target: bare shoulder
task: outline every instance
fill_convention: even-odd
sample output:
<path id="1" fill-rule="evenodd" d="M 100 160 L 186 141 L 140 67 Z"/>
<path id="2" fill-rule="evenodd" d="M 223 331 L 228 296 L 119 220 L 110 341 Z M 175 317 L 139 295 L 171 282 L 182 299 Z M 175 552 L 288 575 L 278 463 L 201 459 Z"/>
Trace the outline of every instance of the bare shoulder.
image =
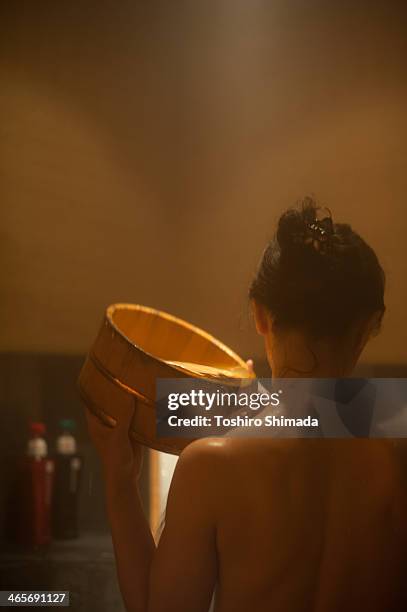
<path id="1" fill-rule="evenodd" d="M 207 521 L 214 522 L 218 513 L 219 501 L 219 482 L 228 483 L 227 458 L 229 454 L 230 444 L 226 440 L 215 438 L 206 438 L 197 440 L 189 444 L 181 453 L 175 469 L 171 484 L 167 506 L 167 516 L 173 516 L 180 504 L 186 503 L 189 508 L 194 507 L 195 518 L 199 517 L 204 523 Z"/>
<path id="2" fill-rule="evenodd" d="M 228 468 L 236 466 L 236 464 L 248 462 L 252 463 L 258 460 L 265 461 L 269 460 L 274 464 L 289 460 L 289 458 L 298 455 L 299 449 L 296 440 L 287 440 L 225 437 L 223 438 L 205 438 L 196 440 L 187 446 L 181 454 L 179 462 L 180 466 L 190 466 L 196 468 L 216 470 L 216 474 L 221 474 Z"/>
<path id="3" fill-rule="evenodd" d="M 201 438 L 188 445 L 181 454 L 174 473 L 171 489 L 175 495 L 169 497 L 169 506 L 173 505 L 172 498 L 187 500 L 188 507 L 194 507 L 194 511 L 204 523 L 223 525 L 226 517 L 230 517 L 230 504 L 232 499 L 239 504 L 255 503 L 260 491 L 268 491 L 268 495 L 274 496 L 274 504 L 279 499 L 281 474 L 291 474 L 292 479 L 297 470 L 296 465 L 303 463 L 295 459 L 298 455 L 296 441 L 252 438 L 225 438 Z"/>
<path id="4" fill-rule="evenodd" d="M 215 467 L 225 459 L 232 451 L 232 447 L 229 440 L 224 438 L 202 438 L 192 442 L 184 449 L 180 455 L 179 460 L 177 465 L 182 466 L 194 466 L 195 468 L 199 465 L 210 467 Z"/>
<path id="5" fill-rule="evenodd" d="M 244 442 L 227 438 L 208 438 L 210 437 L 196 440 L 189 444 L 182 452 L 177 463 L 176 472 L 183 476 L 194 475 L 195 479 L 205 480 L 209 475 L 211 482 L 227 477 L 228 472 L 233 465 L 247 453 L 247 446 Z"/>
<path id="6" fill-rule="evenodd" d="M 236 459 L 241 455 L 256 451 L 260 447 L 258 440 L 227 437 L 218 438 L 214 437 L 208 437 L 193 441 L 183 450 L 180 456 L 180 461 L 187 462 L 194 462 L 202 460 L 210 462 L 214 462 L 229 459 Z"/>

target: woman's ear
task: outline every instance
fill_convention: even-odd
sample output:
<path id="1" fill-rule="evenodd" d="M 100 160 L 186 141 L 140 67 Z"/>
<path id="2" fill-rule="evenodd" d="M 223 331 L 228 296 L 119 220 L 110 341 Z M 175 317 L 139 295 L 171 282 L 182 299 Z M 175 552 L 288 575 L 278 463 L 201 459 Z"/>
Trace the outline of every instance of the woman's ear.
<path id="1" fill-rule="evenodd" d="M 265 306 L 259 303 L 252 299 L 252 305 L 256 327 L 257 333 L 264 336 L 268 333 L 269 329 L 270 322 L 268 312 Z"/>
<path id="2" fill-rule="evenodd" d="M 360 330 L 359 339 L 360 352 L 361 352 L 369 340 L 373 337 L 379 332 L 380 328 L 381 321 L 383 313 L 378 311 L 373 314 L 364 324 Z"/>
<path id="3" fill-rule="evenodd" d="M 361 324 L 357 325 L 352 332 L 353 338 L 353 342 L 351 339 L 351 344 L 354 348 L 354 359 L 355 365 L 370 338 L 378 332 L 383 314 L 382 312 L 376 312 L 368 319 Z"/>

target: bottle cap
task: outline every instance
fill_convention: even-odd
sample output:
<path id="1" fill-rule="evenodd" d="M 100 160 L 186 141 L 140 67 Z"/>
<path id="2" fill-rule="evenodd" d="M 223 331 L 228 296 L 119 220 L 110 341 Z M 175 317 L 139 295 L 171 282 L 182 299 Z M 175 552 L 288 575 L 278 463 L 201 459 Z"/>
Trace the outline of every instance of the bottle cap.
<path id="1" fill-rule="evenodd" d="M 46 430 L 45 424 L 41 422 L 31 422 L 29 426 L 30 434 L 40 436 L 45 434 Z"/>
<path id="2" fill-rule="evenodd" d="M 76 422 L 72 419 L 61 419 L 59 422 L 59 427 L 64 430 L 67 431 L 71 432 L 75 431 L 76 427 Z"/>

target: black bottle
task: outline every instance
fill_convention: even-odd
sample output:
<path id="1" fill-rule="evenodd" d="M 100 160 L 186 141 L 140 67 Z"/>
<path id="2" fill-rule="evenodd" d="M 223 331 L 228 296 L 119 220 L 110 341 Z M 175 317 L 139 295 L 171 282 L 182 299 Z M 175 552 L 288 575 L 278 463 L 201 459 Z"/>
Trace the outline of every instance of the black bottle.
<path id="1" fill-rule="evenodd" d="M 81 479 L 83 461 L 81 456 L 77 452 L 77 445 L 73 433 L 75 429 L 75 421 L 68 419 L 64 419 L 60 421 L 61 434 L 58 437 L 56 443 L 54 492 L 53 497 L 53 514 L 52 518 L 53 532 L 53 536 L 58 539 L 72 539 L 78 537 L 79 533 L 78 528 L 78 510 L 80 483 Z"/>

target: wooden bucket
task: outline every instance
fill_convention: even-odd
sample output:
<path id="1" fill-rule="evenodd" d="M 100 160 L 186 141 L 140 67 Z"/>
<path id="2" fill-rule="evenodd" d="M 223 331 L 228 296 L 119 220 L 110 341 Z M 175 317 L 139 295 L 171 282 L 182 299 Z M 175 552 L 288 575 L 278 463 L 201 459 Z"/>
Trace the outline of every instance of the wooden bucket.
<path id="1" fill-rule="evenodd" d="M 114 427 L 122 412 L 130 407 L 135 410 L 130 432 L 138 442 L 160 451 L 177 454 L 191 441 L 184 438 L 157 438 L 155 434 L 155 398 L 157 378 L 200 378 L 222 384 L 235 383 L 239 379 L 254 378 L 244 361 L 230 349 L 211 335 L 189 323 L 166 313 L 144 306 L 128 304 L 115 304 L 108 307 L 98 335 L 87 357 L 79 378 L 80 395 L 87 408 L 100 418 L 105 425 Z"/>

